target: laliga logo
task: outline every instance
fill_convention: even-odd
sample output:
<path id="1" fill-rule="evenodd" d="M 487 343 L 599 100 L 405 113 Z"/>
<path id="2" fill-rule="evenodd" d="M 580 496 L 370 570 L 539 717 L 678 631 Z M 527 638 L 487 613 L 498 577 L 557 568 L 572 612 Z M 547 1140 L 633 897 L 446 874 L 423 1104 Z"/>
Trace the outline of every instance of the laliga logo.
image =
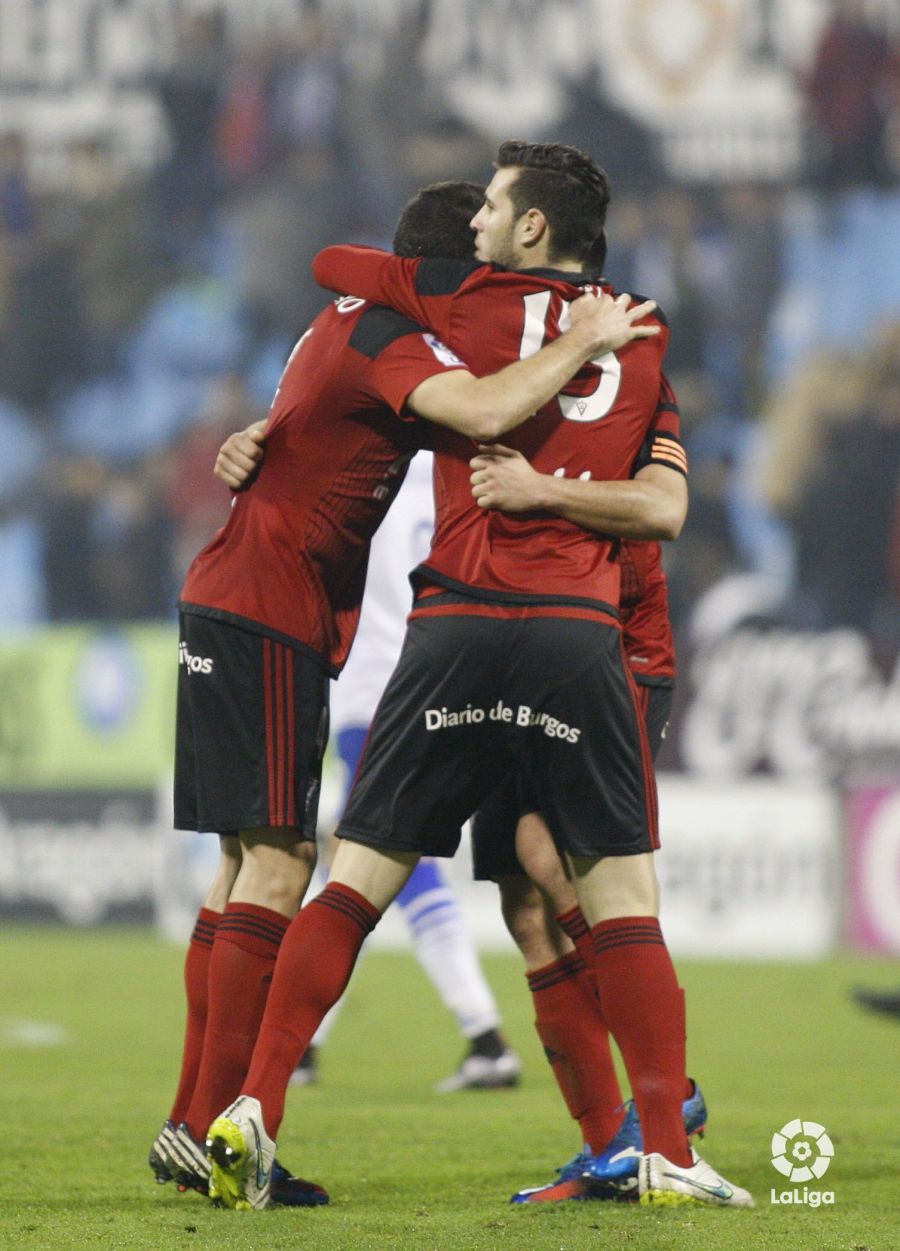
<path id="1" fill-rule="evenodd" d="M 794 1119 L 773 1135 L 771 1142 L 773 1168 L 793 1182 L 804 1182 L 821 1178 L 829 1168 L 834 1152 L 832 1141 L 822 1125 L 815 1122 Z M 771 1202 L 777 1204 L 805 1204 L 812 1207 L 834 1203 L 834 1191 L 810 1191 L 805 1185 L 801 1190 L 785 1191 L 778 1194 L 772 1187 Z"/>
<path id="2" fill-rule="evenodd" d="M 773 1166 L 786 1177 L 795 1182 L 821 1178 L 827 1170 L 834 1154 L 832 1141 L 822 1126 L 814 1122 L 802 1122 L 798 1119 L 790 1122 L 772 1137 Z"/>

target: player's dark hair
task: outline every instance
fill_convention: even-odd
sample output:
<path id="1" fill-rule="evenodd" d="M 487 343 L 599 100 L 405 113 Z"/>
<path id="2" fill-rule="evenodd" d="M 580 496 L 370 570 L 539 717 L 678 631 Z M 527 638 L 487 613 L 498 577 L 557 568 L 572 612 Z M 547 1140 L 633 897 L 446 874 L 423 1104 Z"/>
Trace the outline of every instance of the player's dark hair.
<path id="1" fill-rule="evenodd" d="M 600 274 L 603 272 L 608 250 L 608 242 L 605 228 L 594 242 L 586 256 L 582 258 L 586 266 Z"/>
<path id="2" fill-rule="evenodd" d="M 590 156 L 574 146 L 554 143 L 527 143 L 520 141 L 507 141 L 500 146 L 496 162 L 497 168 L 518 168 L 520 172 L 508 191 L 517 219 L 531 208 L 537 208 L 544 214 L 551 232 L 549 259 L 573 257 L 599 269 L 605 258 L 605 238 L 603 230 L 610 196 L 609 178 Z"/>
<path id="3" fill-rule="evenodd" d="M 393 249 L 396 254 L 405 257 L 427 256 L 461 260 L 472 260 L 474 255 L 474 235 L 469 223 L 483 203 L 485 187 L 474 183 L 462 181 L 446 181 L 429 185 L 421 189 L 409 202 L 403 210 L 394 235 Z"/>

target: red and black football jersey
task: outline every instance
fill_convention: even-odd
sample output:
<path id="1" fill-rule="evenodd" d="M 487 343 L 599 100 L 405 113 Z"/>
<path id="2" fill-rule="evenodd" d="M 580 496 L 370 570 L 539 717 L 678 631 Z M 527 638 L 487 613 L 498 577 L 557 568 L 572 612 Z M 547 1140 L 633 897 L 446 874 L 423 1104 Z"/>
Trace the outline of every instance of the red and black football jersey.
<path id="1" fill-rule="evenodd" d="M 345 662 L 358 622 L 370 541 L 401 484 L 410 458 L 420 444 L 418 422 L 400 416 L 409 395 L 424 379 L 462 365 L 431 333 L 392 310 L 375 308 L 359 299 L 342 299 L 323 310 L 297 344 L 283 374 L 269 414 L 264 464 L 250 487 L 236 495 L 228 522 L 192 562 L 180 596 L 184 611 L 219 617 L 310 651 L 335 675 Z"/>
<path id="2" fill-rule="evenodd" d="M 619 569 L 616 543 L 549 513 L 511 514 L 480 509 L 471 493 L 469 461 L 473 453 L 472 441 L 440 428 L 434 436 L 436 527 L 431 553 L 416 574 L 420 582 L 459 591 L 501 606 L 556 605 L 561 611 L 615 613 L 619 602 Z M 532 354 L 567 327 L 569 304 L 594 285 L 590 276 L 546 270 L 511 271 L 494 266 L 444 260 L 404 259 L 366 247 L 335 247 L 318 254 L 313 272 L 321 284 L 387 304 L 433 329 L 480 376 Z M 586 365 L 560 395 L 501 441 L 520 450 L 541 473 L 608 480 L 627 478 L 660 404 L 664 400 L 661 368 L 669 330 L 659 314 L 660 336 L 633 342 Z"/>
<path id="3" fill-rule="evenodd" d="M 622 578 L 620 607 L 623 643 L 626 659 L 634 677 L 638 680 L 673 680 L 675 675 L 675 657 L 674 642 L 669 615 L 667 581 L 662 565 L 660 544 L 651 542 L 627 542 L 622 542 L 620 555 Z"/>

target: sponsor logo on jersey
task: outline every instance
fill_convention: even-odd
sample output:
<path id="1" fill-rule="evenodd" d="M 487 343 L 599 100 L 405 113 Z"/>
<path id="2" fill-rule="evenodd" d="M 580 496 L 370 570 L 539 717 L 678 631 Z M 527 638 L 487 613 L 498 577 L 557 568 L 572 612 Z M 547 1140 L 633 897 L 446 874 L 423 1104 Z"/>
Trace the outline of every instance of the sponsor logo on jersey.
<path id="1" fill-rule="evenodd" d="M 447 366 L 464 366 L 464 362 L 448 347 L 436 336 L 430 332 L 423 335 L 424 342 L 429 346 L 436 357 L 441 363 Z"/>
<path id="2" fill-rule="evenodd" d="M 489 709 L 474 707 L 470 703 L 464 708 L 451 710 L 445 707 L 425 709 L 425 729 L 429 732 L 469 725 L 479 725 L 486 721 L 500 722 L 522 728 L 540 728 L 548 738 L 553 738 L 573 744 L 579 741 L 581 729 L 569 725 L 545 712 L 537 712 L 527 705 L 521 704 L 516 707 L 507 704 L 501 699 Z"/>
<path id="3" fill-rule="evenodd" d="M 186 643 L 182 642 L 179 646 L 179 666 L 183 665 L 189 673 L 197 673 L 208 674 L 212 672 L 214 663 L 212 658 L 193 655 L 189 652 Z"/>

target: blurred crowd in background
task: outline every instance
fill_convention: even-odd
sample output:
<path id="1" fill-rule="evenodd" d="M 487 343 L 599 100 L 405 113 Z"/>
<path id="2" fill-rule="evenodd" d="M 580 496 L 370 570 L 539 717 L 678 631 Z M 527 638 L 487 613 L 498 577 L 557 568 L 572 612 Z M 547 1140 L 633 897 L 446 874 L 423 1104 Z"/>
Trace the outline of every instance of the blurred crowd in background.
<path id="1" fill-rule="evenodd" d="M 171 618 L 185 564 L 224 520 L 229 499 L 210 471 L 223 436 L 265 413 L 290 348 L 328 297 L 311 282 L 309 261 L 327 242 L 353 240 L 389 246 L 394 219 L 416 186 L 446 177 L 489 180 L 495 143 L 443 109 L 403 41 L 377 77 L 356 76 L 341 53 L 340 28 L 307 5 L 292 34 L 235 46 L 216 8 L 182 16 L 174 59 L 151 83 L 168 132 L 168 147 L 147 171 L 125 167 L 102 129 L 71 144 L 64 186 L 44 187 L 35 178 L 26 134 L 0 131 L 0 625 L 9 628 L 38 622 Z M 839 4 L 825 23 L 809 64 L 794 78 L 804 103 L 804 161 L 792 180 L 687 181 L 663 165 L 657 135 L 606 95 L 601 81 L 570 85 L 568 117 L 548 130 L 514 137 L 563 139 L 589 150 L 613 178 L 607 275 L 618 288 L 657 298 L 673 326 L 667 369 L 679 395 L 692 470 L 690 522 L 667 556 L 676 624 L 683 630 L 706 593 L 732 578 L 794 625 L 860 627 L 886 657 L 900 648 L 900 52 L 892 25 L 873 19 L 863 4 Z"/>

